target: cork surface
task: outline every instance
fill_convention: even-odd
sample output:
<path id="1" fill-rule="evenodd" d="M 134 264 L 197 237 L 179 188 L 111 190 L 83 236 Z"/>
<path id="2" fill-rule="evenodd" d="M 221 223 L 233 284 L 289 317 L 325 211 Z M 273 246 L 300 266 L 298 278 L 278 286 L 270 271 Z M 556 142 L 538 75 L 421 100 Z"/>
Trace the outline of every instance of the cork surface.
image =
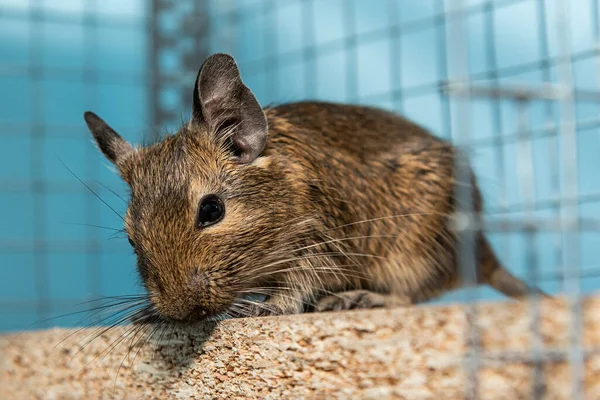
<path id="1" fill-rule="evenodd" d="M 104 333 L 88 344 L 95 330 L 72 331 L 59 329 L 0 336 L 0 399 L 162 399 L 281 398 L 350 399 L 463 399 L 466 393 L 476 394 L 480 399 L 531 399 L 535 391 L 544 399 L 569 399 L 573 388 L 569 363 L 569 314 L 563 300 L 547 300 L 542 304 L 537 325 L 543 346 L 536 356 L 532 351 L 534 341 L 530 304 L 513 302 L 477 305 L 480 350 L 472 356 L 475 363 L 465 361 L 468 326 L 467 310 L 459 306 L 433 306 L 236 320 L 164 332 L 151 343 L 131 346 L 131 336 L 125 337 L 129 327 L 120 327 Z M 582 371 L 586 399 L 600 399 L 600 296 L 583 300 L 584 328 L 580 339 L 583 350 Z"/>

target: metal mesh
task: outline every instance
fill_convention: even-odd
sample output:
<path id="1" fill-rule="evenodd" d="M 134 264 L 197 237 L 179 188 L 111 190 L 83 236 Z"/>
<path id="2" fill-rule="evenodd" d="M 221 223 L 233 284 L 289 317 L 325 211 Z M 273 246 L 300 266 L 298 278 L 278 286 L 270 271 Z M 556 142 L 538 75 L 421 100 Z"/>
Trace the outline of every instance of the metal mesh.
<path id="1" fill-rule="evenodd" d="M 472 286 L 453 296 L 468 302 L 465 338 L 469 351 L 464 363 L 468 376 L 465 398 L 479 398 L 478 375 L 483 366 L 518 361 L 535 365 L 531 398 L 542 398 L 545 393 L 544 361 L 569 359 L 573 398 L 583 398 L 583 359 L 590 350 L 583 347 L 581 333 L 583 323 L 580 304 L 584 292 L 598 290 L 600 269 L 590 255 L 596 253 L 591 242 L 599 240 L 600 186 L 591 183 L 594 162 L 585 156 L 588 147 L 600 150 L 597 107 L 598 95 L 598 40 L 600 33 L 598 1 L 578 2 L 575 16 L 570 1 L 520 0 L 475 1 L 439 0 L 421 2 L 421 15 L 411 14 L 409 1 L 328 1 L 301 0 L 286 2 L 267 1 L 213 2 L 211 10 L 211 52 L 224 51 L 235 55 L 246 81 L 264 104 L 312 98 L 377 105 L 403 113 L 442 136 L 451 139 L 470 159 L 474 157 L 487 208 L 482 222 L 471 213 L 469 181 L 469 170 L 458 162 L 456 196 L 459 207 L 455 221 L 460 237 L 460 263 L 463 281 L 468 288 L 476 281 L 473 232 L 483 226 L 505 265 L 528 282 L 549 292 L 566 294 L 570 308 L 570 347 L 568 351 L 544 348 L 541 341 L 539 298 L 529 300 L 533 338 L 531 352 L 503 352 L 488 355 L 481 351 L 476 301 L 492 295 Z M 518 34 L 511 39 L 532 42 L 534 54 L 523 54 L 523 60 L 507 61 L 506 53 L 520 44 L 506 42 L 505 29 L 512 22 L 510 29 Z M 428 36 L 427 47 L 404 51 L 422 36 Z M 482 176 L 482 163 L 497 184 L 493 191 Z M 419 79 L 419 74 L 411 73 L 411 63 L 429 72 L 428 78 Z M 377 15 L 377 22 L 364 24 L 368 13 Z M 370 77 L 383 72 L 390 75 L 381 81 Z"/>
<path id="2" fill-rule="evenodd" d="M 549 223 L 561 232 L 562 238 L 556 250 L 560 253 L 562 276 L 562 288 L 567 297 L 570 308 L 570 350 L 562 356 L 568 358 L 571 370 L 572 398 L 583 398 L 583 368 L 584 352 L 582 344 L 581 282 L 580 278 L 577 235 L 581 228 L 580 217 L 578 210 L 577 135 L 575 102 L 578 95 L 573 82 L 572 52 L 570 48 L 569 1 L 559 2 L 555 26 L 558 45 L 558 54 L 553 60 L 543 59 L 540 63 L 545 75 L 545 81 L 551 81 L 549 69 L 554 66 L 557 76 L 555 82 L 531 87 L 498 88 L 497 82 L 493 82 L 493 86 L 477 86 L 468 75 L 468 56 L 461 45 L 466 39 L 464 1 L 454 0 L 452 6 L 451 35 L 449 41 L 454 58 L 455 83 L 450 86 L 449 94 L 460 96 L 457 118 L 462 122 L 457 130 L 460 134 L 457 140 L 459 146 L 469 145 L 470 141 L 468 120 L 469 114 L 469 98 L 473 96 L 490 97 L 496 101 L 509 100 L 517 110 L 517 164 L 518 186 L 523 196 L 525 213 L 521 228 L 526 232 L 526 250 L 524 256 L 529 282 L 538 285 L 540 281 L 534 241 L 536 233 Z M 544 224 L 535 223 L 535 171 L 529 132 L 530 128 L 528 108 L 535 101 L 559 103 L 559 114 L 558 123 L 552 127 L 559 154 L 554 154 L 558 159 L 552 165 L 558 204 L 556 215 Z M 521 355 L 521 360 L 527 360 L 535 365 L 532 388 L 532 399 L 545 397 L 544 371 L 541 359 L 544 354 L 540 329 L 539 296 L 534 296 L 530 301 L 531 325 L 533 336 L 531 353 Z M 465 398 L 478 398 L 478 373 L 483 355 L 481 354 L 477 323 L 477 311 L 473 302 L 467 312 L 468 327 L 467 338 L 469 353 L 465 360 L 465 365 L 468 376 Z M 472 257 L 462 256 L 463 277 L 467 283 L 474 283 L 475 269 Z M 537 23 L 546 27 L 545 2 L 538 2 Z M 470 237 L 469 209 L 460 227 L 462 236 Z M 461 254 L 473 254 L 472 241 L 462 239 Z M 469 197 L 469 191 L 458 184 L 456 193 L 458 201 Z M 547 32 L 544 28 L 541 38 L 541 46 L 546 57 L 548 49 L 546 39 Z M 469 170 L 459 171 L 458 182 L 468 180 Z M 592 4 L 594 20 L 598 19 L 597 4 Z M 493 7 L 488 3 L 487 13 L 493 12 Z M 552 112 L 552 108 L 546 108 L 549 117 Z M 592 92 L 590 97 L 595 98 L 596 94 Z M 461 216 L 460 208 L 456 213 Z"/>
<path id="3" fill-rule="evenodd" d="M 241 67 L 244 78 L 264 104 L 314 98 L 378 105 L 404 114 L 431 129 L 435 134 L 451 139 L 470 154 L 478 156 L 488 168 L 483 173 L 476 162 L 475 169 L 484 190 L 489 233 L 561 233 L 576 220 L 578 225 L 573 231 L 595 231 L 598 213 L 595 207 L 600 201 L 600 186 L 590 185 L 584 190 L 578 189 L 577 182 L 592 183 L 588 165 L 582 175 L 577 166 L 590 160 L 578 160 L 576 136 L 584 132 L 589 143 L 597 148 L 597 135 L 586 135 L 598 128 L 598 114 L 590 110 L 598 100 L 596 76 L 598 23 L 597 1 L 585 1 L 578 6 L 579 15 L 586 14 L 587 46 L 578 45 L 576 49 L 560 48 L 562 42 L 572 42 L 570 27 L 562 28 L 560 1 L 523 0 L 467 1 L 455 7 L 451 1 L 425 1 L 427 12 L 417 16 L 402 14 L 411 4 L 398 1 L 379 1 L 367 4 L 365 8 L 389 20 L 374 27 L 359 26 L 366 2 L 324 2 L 306 0 L 281 3 L 275 1 L 213 2 L 211 12 L 211 52 L 224 51 L 234 54 Z M 499 29 L 509 12 L 517 15 L 523 9 L 529 12 L 522 20 L 534 34 L 535 55 L 518 62 L 498 60 L 512 44 L 499 46 Z M 534 264 L 521 272 L 538 274 L 541 281 L 561 281 L 565 264 L 580 265 L 576 258 L 562 254 L 566 251 L 561 238 L 553 237 L 553 259 L 569 259 L 554 263 L 562 268 L 542 268 L 536 273 Z M 403 50 L 420 35 L 428 36 L 427 48 L 418 50 L 431 54 L 431 65 L 419 65 L 428 58 Z M 412 63 L 431 71 L 431 79 L 414 80 L 402 69 Z M 385 70 L 389 76 L 377 91 L 367 87 L 370 78 Z M 586 268 L 579 271 L 579 276 L 591 278 L 599 275 L 594 263 L 587 263 Z M 373 71 L 363 67 L 370 47 L 376 48 Z M 587 76 L 576 86 L 572 76 L 579 71 L 589 72 L 593 68 L 592 79 Z M 536 259 L 542 253 L 538 248 L 526 264 L 546 262 L 548 258 Z M 340 25 L 334 34 L 324 34 L 326 25 Z M 286 32 L 298 29 L 302 33 L 291 41 Z M 576 207 L 591 206 L 585 216 L 578 215 Z M 500 253 L 509 253 L 507 243 L 499 239 Z M 480 39 L 477 47 L 468 41 L 473 37 Z M 248 43 L 259 49 L 249 55 Z M 339 85 L 328 85 L 327 79 L 339 81 Z M 248 38 L 246 26 L 252 27 L 252 37 Z M 477 53 L 478 65 L 474 65 L 472 53 Z M 567 218 L 564 209 L 574 214 Z M 570 82 L 561 81 L 570 75 Z M 495 181 L 486 186 L 486 179 Z"/>

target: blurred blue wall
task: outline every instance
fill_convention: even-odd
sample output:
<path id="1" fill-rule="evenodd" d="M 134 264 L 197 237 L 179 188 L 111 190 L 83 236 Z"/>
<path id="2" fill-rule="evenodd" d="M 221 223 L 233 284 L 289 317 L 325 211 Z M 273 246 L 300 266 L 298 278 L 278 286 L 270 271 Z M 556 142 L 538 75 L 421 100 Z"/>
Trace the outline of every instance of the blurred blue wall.
<path id="1" fill-rule="evenodd" d="M 28 6 L 26 2 L 0 0 L 0 155 L 4 167 L 0 169 L 0 246 L 0 330 L 75 324 L 81 319 L 80 315 L 37 323 L 39 319 L 76 311 L 75 304 L 99 296 L 119 295 L 139 291 L 132 254 L 126 239 L 112 239 L 115 231 L 83 225 L 87 224 L 120 229 L 123 222 L 83 187 L 62 164 L 60 159 L 82 179 L 91 182 L 98 181 L 125 196 L 125 188 L 93 145 L 83 122 L 82 113 L 89 109 L 96 111 L 129 140 L 138 141 L 150 126 L 146 83 L 148 38 L 145 27 L 146 9 L 143 1 L 98 1 L 92 8 L 84 1 L 42 1 Z M 124 211 L 125 203 L 99 185 L 95 190 L 120 213 Z M 84 22 L 90 14 L 96 22 Z"/>
<path id="2" fill-rule="evenodd" d="M 125 197 L 126 189 L 93 146 L 82 120 L 83 111 L 93 109 L 130 141 L 139 141 L 151 128 L 147 79 L 149 39 L 145 25 L 148 15 L 146 1 L 37 1 L 30 6 L 18 0 L 0 0 L 0 158 L 3 164 L 0 175 L 0 331 L 79 323 L 77 315 L 41 323 L 38 319 L 73 311 L 76 303 L 96 297 L 139 292 L 133 257 L 125 237 L 109 229 L 121 229 L 121 219 L 80 185 L 61 163 L 60 159 L 84 181 L 99 182 Z M 439 92 L 438 83 L 446 78 L 449 56 L 447 38 L 440 17 L 445 1 L 419 0 L 212 1 L 207 5 L 211 18 L 211 51 L 231 52 L 239 63 L 244 80 L 264 105 L 310 98 L 371 104 L 399 111 L 443 137 L 450 137 L 454 108 Z M 499 84 L 537 84 L 558 79 L 554 67 L 539 61 L 557 55 L 556 1 L 546 1 L 546 24 L 541 24 L 538 0 L 492 1 L 497 7 L 483 7 L 484 0 L 469 0 L 468 33 L 469 73 L 483 84 L 497 76 Z M 470 118 L 474 164 L 489 208 L 498 216 L 523 219 L 523 212 L 504 213 L 498 208 L 518 205 L 525 200 L 518 184 L 517 142 L 510 137 L 519 130 L 515 103 L 480 99 L 472 102 Z M 543 287 L 550 291 L 560 291 L 560 280 L 552 277 L 562 264 L 560 234 L 550 232 L 537 235 L 532 244 L 521 234 L 490 235 L 505 264 L 518 275 L 526 276 L 525 254 L 533 248 L 544 276 Z M 575 84 L 586 91 L 598 89 L 598 60 L 592 51 L 597 35 L 591 0 L 579 0 L 571 18 Z M 536 217 L 555 218 L 558 210 L 550 200 L 559 193 L 553 182 L 560 173 L 554 152 L 560 151 L 553 134 L 531 140 L 535 185 Z M 600 137 L 596 124 L 581 124 L 578 133 L 579 196 L 592 198 L 599 193 Z M 599 233 L 581 233 L 577 267 L 585 271 L 599 271 L 598 256 Z M 528 107 L 528 123 L 535 129 L 542 128 L 558 116 L 557 106 L 537 102 Z M 126 204 L 98 183 L 93 188 L 117 211 L 123 213 Z M 577 104 L 577 120 L 592 121 L 598 117 L 597 104 Z M 591 200 L 579 206 L 582 218 L 600 218 L 600 200 Z M 586 291 L 600 287 L 600 278 L 591 276 L 581 281 Z M 501 147 L 492 139 L 499 133 L 508 137 Z M 499 298 L 492 290 L 481 290 L 485 298 Z M 456 293 L 442 300 L 456 299 Z M 400 23 L 401 31 L 391 29 Z"/>

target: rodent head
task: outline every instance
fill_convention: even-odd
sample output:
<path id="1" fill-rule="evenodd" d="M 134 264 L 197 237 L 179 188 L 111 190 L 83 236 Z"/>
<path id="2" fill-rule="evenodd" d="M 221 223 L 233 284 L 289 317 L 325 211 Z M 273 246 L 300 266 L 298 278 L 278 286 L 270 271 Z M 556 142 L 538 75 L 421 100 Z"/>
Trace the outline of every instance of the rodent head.
<path id="1" fill-rule="evenodd" d="M 289 222 L 296 214 L 293 197 L 281 163 L 262 155 L 267 139 L 267 120 L 263 111 L 252 93 L 242 82 L 235 61 L 229 55 L 217 54 L 207 59 L 199 71 L 194 89 L 192 116 L 190 122 L 176 133 L 151 146 L 134 148 L 97 116 L 90 112 L 85 113 L 85 120 L 103 154 L 115 165 L 131 191 L 131 198 L 125 218 L 125 226 L 138 260 L 138 270 L 146 288 L 155 314 L 163 319 L 185 321 L 214 317 L 228 311 L 235 301 L 269 278 L 269 264 L 282 257 L 297 232 Z"/>

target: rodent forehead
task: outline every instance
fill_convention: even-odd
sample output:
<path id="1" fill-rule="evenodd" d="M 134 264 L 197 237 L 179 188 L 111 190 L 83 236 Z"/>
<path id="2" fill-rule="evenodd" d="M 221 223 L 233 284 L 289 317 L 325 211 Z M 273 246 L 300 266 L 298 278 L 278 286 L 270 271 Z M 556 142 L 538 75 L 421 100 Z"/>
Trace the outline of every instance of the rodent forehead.
<path id="1" fill-rule="evenodd" d="M 191 137 L 184 132 L 168 137 L 162 141 L 151 146 L 140 149 L 134 161 L 129 165 L 130 185 L 133 191 L 145 192 L 162 188 L 176 190 L 189 189 L 192 183 L 196 189 L 200 186 L 213 186 L 226 178 L 226 168 L 227 160 L 221 148 L 212 141 Z"/>
<path id="2" fill-rule="evenodd" d="M 152 146 L 140 149 L 136 156 L 129 165 L 128 182 L 131 188 L 132 198 L 127 214 L 128 226 L 143 218 L 160 217 L 176 212 L 178 217 L 184 217 L 183 213 L 195 213 L 198 203 L 203 195 L 210 193 L 221 195 L 224 191 L 227 178 L 227 159 L 223 157 L 219 149 L 209 143 L 192 142 L 181 135 L 177 135 L 168 138 Z"/>

